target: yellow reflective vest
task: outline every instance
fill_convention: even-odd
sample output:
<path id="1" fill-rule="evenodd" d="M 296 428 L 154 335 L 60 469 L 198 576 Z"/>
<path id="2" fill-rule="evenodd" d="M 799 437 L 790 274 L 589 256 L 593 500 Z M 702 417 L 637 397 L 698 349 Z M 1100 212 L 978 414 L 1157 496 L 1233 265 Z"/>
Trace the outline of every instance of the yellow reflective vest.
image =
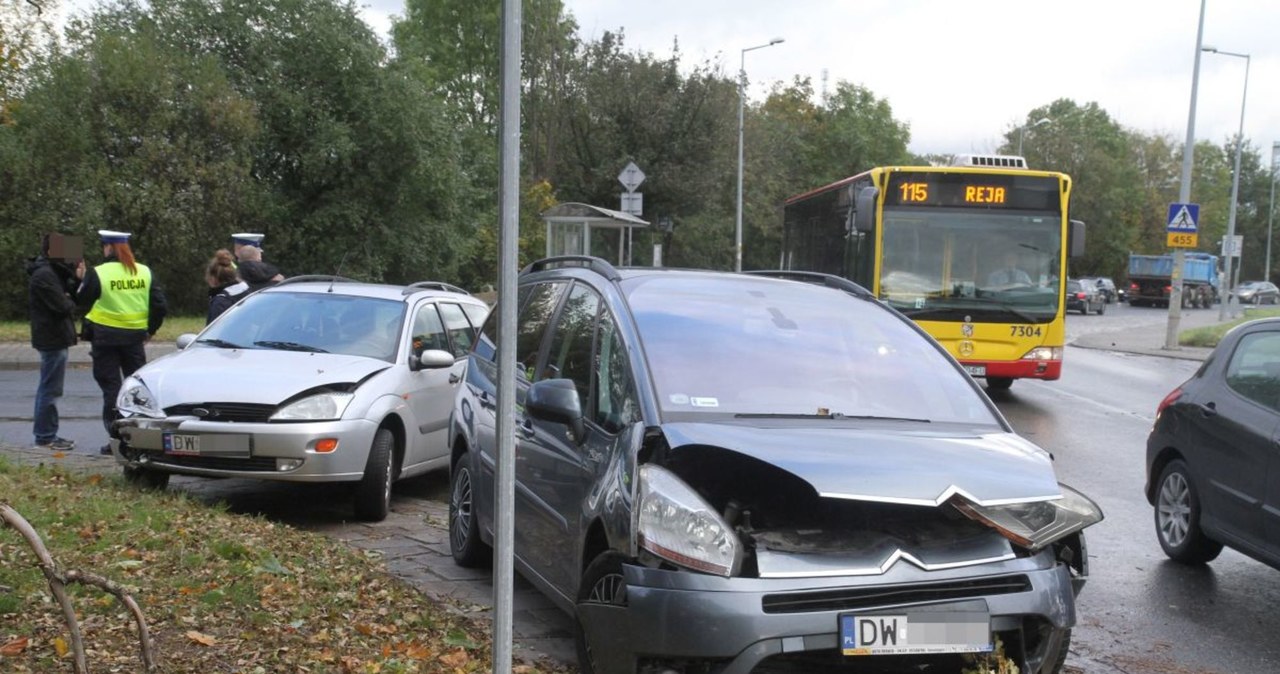
<path id="1" fill-rule="evenodd" d="M 114 260 L 94 267 L 101 286 L 101 294 L 85 318 L 99 325 L 125 329 L 147 330 L 148 326 L 150 291 L 152 281 L 151 272 L 147 266 L 137 263 L 137 274 L 130 274 L 123 264 Z"/>

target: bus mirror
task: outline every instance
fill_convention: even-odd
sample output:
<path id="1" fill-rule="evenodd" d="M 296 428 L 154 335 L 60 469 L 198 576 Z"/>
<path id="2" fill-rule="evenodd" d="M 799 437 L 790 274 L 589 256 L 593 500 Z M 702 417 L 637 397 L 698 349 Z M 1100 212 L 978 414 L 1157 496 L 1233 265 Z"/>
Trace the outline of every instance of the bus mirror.
<path id="1" fill-rule="evenodd" d="M 879 189 L 873 186 L 868 186 L 859 191 L 856 198 L 856 208 L 853 219 L 853 230 L 859 232 L 874 232 L 874 218 L 876 203 Z"/>
<path id="2" fill-rule="evenodd" d="M 1068 242 L 1069 246 L 1069 257 L 1076 258 L 1084 256 L 1085 252 L 1085 222 L 1077 220 L 1069 220 Z"/>

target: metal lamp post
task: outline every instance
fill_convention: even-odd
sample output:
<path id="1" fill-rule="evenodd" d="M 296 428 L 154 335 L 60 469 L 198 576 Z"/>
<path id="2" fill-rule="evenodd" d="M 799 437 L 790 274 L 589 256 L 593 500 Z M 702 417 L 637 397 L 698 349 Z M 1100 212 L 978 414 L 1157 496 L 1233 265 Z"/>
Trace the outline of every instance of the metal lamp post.
<path id="1" fill-rule="evenodd" d="M 1017 151 L 1017 156 L 1022 156 L 1023 152 L 1023 147 L 1026 131 L 1030 128 L 1037 127 L 1052 122 L 1052 119 L 1045 117 L 1047 118 L 1042 118 L 1030 124 L 1023 125 L 1020 130 Z"/>
<path id="2" fill-rule="evenodd" d="M 1271 259 L 1271 248 L 1275 201 L 1275 189 L 1277 181 L 1280 177 L 1280 141 L 1275 141 L 1272 146 L 1271 163 L 1271 169 L 1270 202 L 1269 207 L 1265 270 L 1265 280 L 1271 281 L 1270 267 Z"/>
<path id="3" fill-rule="evenodd" d="M 773 38 L 768 43 L 742 49 L 738 82 L 739 96 L 738 127 L 738 148 L 735 244 L 735 271 L 742 271 L 743 245 L 742 241 L 743 227 L 743 175 L 744 153 L 744 117 L 745 95 L 745 56 L 747 52 L 772 46 L 784 42 L 784 38 Z"/>
<path id="4" fill-rule="evenodd" d="M 1194 132 L 1200 59 L 1206 4 L 1207 0 L 1201 0 L 1195 50 L 1189 110 L 1180 180 L 1179 203 L 1189 203 L 1194 150 Z M 1172 271 L 1172 286 L 1169 303 L 1166 336 L 1164 348 L 1168 350 L 1178 349 L 1178 331 L 1181 318 L 1182 274 L 1186 254 L 1182 248 L 1176 248 L 1174 254 L 1174 267 Z"/>
<path id="5" fill-rule="evenodd" d="M 1202 47 L 1203 51 L 1245 59 L 1246 65 L 1238 134 L 1235 155 L 1230 207 L 1228 219 L 1227 246 L 1234 248 L 1234 238 L 1240 175 L 1241 156 L 1244 141 L 1243 134 L 1243 126 L 1247 97 L 1248 79 L 1250 63 L 1250 55 L 1246 54 L 1223 51 L 1213 47 Z M 1219 321 L 1225 320 L 1229 303 L 1234 300 L 1231 292 L 1233 288 L 1233 278 L 1232 271 L 1234 250 L 1228 249 L 1226 258 L 1225 269 L 1228 301 L 1220 304 Z"/>

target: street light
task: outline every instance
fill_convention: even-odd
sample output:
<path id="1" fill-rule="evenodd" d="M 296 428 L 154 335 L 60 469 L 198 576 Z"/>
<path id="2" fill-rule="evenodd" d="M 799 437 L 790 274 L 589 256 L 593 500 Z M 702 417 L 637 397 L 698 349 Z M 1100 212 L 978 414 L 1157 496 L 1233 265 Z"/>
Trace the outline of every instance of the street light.
<path id="1" fill-rule="evenodd" d="M 1198 85 L 1205 12 L 1207 0 L 1201 0 L 1195 47 L 1189 109 L 1183 153 L 1178 203 L 1189 204 L 1191 187 L 1194 149 L 1194 134 Z M 1168 306 L 1168 316 L 1164 349 L 1174 350 L 1179 348 L 1178 340 L 1181 317 L 1181 301 L 1183 293 L 1182 273 L 1185 261 L 1185 253 L 1183 248 L 1179 247 L 1174 249 L 1174 265 L 1171 276 L 1171 291 Z"/>
<path id="2" fill-rule="evenodd" d="M 1228 220 L 1227 243 L 1228 247 L 1225 266 L 1225 282 L 1227 286 L 1227 302 L 1220 303 L 1219 321 L 1226 320 L 1227 306 L 1232 300 L 1231 290 L 1233 285 L 1232 266 L 1235 229 L 1242 149 L 1244 141 L 1243 134 L 1243 126 L 1247 96 L 1248 77 L 1250 64 L 1250 55 L 1241 53 L 1222 51 L 1214 47 L 1205 46 L 1201 49 L 1206 52 L 1236 57 L 1245 59 L 1246 65 L 1238 134 L 1235 154 L 1230 206 Z"/>
<path id="3" fill-rule="evenodd" d="M 1271 245 L 1275 203 L 1275 187 L 1277 181 L 1280 177 L 1280 141 L 1274 141 L 1272 146 L 1271 165 L 1271 183 L 1267 241 L 1264 280 L 1270 281 Z"/>
<path id="4" fill-rule="evenodd" d="M 759 45 L 742 49 L 738 85 L 739 92 L 738 137 L 737 193 L 736 214 L 735 243 L 735 271 L 742 271 L 742 260 L 743 246 L 742 241 L 743 219 L 743 185 L 744 139 L 745 69 L 745 56 L 747 52 L 772 46 L 784 42 L 783 38 L 778 37 L 771 40 L 766 44 Z"/>
<path id="5" fill-rule="evenodd" d="M 1022 157 L 1023 151 L 1023 144 L 1026 132 L 1030 128 L 1037 127 L 1052 122 L 1051 118 L 1042 118 L 1030 124 L 1023 125 L 1020 130 L 1018 144 L 1017 155 Z"/>

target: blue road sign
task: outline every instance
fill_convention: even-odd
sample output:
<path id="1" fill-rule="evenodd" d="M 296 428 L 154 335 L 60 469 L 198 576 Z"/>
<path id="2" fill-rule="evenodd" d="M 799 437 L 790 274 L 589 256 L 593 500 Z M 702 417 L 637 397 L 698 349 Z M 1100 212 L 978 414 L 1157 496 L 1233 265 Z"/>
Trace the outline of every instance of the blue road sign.
<path id="1" fill-rule="evenodd" d="M 1168 233 L 1196 233 L 1197 229 L 1199 205 L 1194 203 L 1171 203 L 1168 210 L 1167 229 Z"/>

